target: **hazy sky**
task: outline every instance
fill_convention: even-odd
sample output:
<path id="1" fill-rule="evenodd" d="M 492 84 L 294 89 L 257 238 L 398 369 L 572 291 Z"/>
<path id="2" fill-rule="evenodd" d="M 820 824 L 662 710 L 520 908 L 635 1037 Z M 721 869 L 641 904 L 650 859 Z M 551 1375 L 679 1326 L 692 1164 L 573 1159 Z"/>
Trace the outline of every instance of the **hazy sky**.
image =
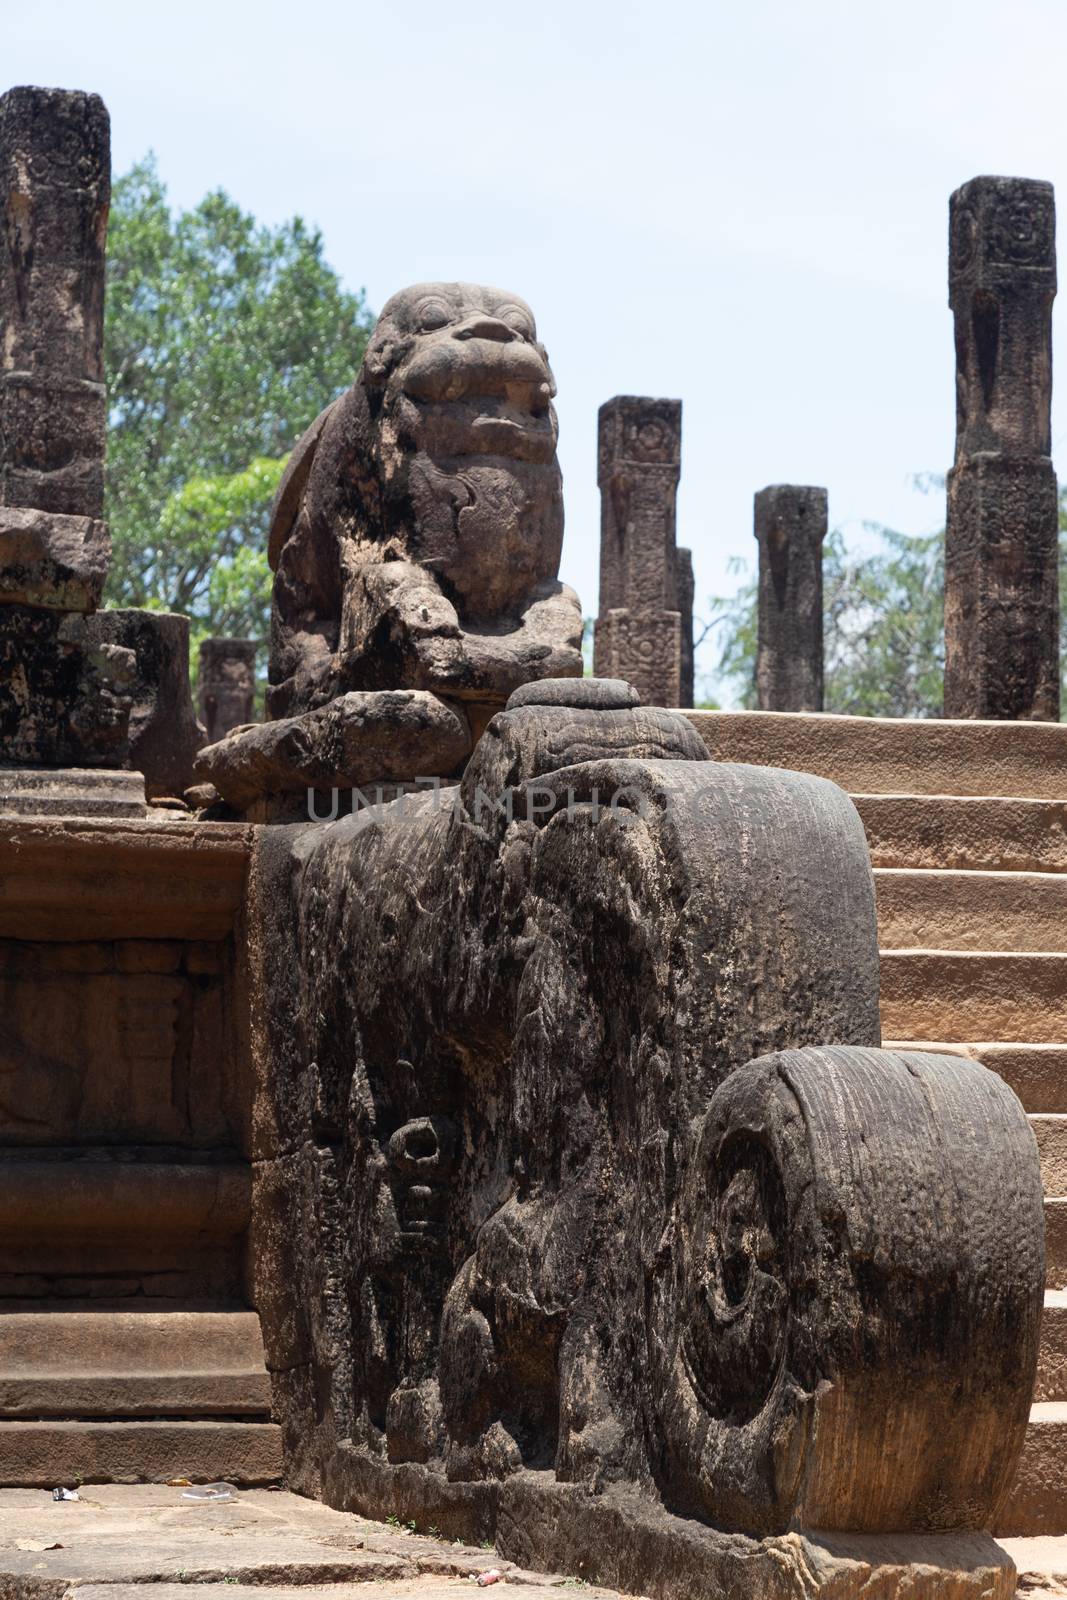
<path id="1" fill-rule="evenodd" d="M 952 187 L 980 172 L 1067 180 L 1067 5 L 1052 0 L 749 0 L 748 4 L 555 0 L 495 6 L 459 0 L 188 1 L 165 7 L 142 0 L 0 0 L 4 80 L 97 89 L 110 105 L 115 172 L 153 148 L 174 202 L 187 206 L 218 185 L 265 222 L 300 213 L 323 229 L 329 261 L 378 308 L 395 289 L 422 279 L 468 278 L 519 291 L 533 306 L 556 372 L 568 524 L 562 574 L 595 611 L 599 512 L 595 476 L 596 407 L 618 392 L 681 397 L 684 411 L 679 541 L 694 548 L 698 598 L 734 585 L 728 558 L 753 556 L 752 492 L 770 481 L 828 485 L 831 522 L 857 532 L 866 518 L 921 532 L 942 525 L 941 497 L 916 494 L 909 476 L 948 467 L 953 445 L 952 325 L 945 299 L 947 200 Z M 1067 434 L 1067 391 L 1053 407 L 1054 450 Z"/>

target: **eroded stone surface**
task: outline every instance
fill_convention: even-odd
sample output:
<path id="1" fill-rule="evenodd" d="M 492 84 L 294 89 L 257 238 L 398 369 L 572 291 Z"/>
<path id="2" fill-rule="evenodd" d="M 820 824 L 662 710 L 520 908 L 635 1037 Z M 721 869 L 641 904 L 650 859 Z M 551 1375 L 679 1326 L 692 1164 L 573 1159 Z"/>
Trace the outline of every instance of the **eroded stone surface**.
<path id="1" fill-rule="evenodd" d="M 759 545 L 757 678 L 756 685 L 760 710 L 783 712 L 820 712 L 823 705 L 823 616 L 822 547 L 827 531 L 827 493 L 824 488 L 773 484 L 755 495 L 755 535 Z"/>
<path id="2" fill-rule="evenodd" d="M 91 518 L 57 514 L 29 508 L 0 506 L 0 604 L 14 603 L 63 611 L 90 612 L 100 603 L 111 555 L 111 540 L 106 523 Z"/>
<path id="3" fill-rule="evenodd" d="M 129 764 L 144 775 L 147 797 L 180 796 L 192 780 L 194 757 L 206 738 L 194 714 L 189 677 L 189 619 L 181 615 L 135 609 L 107 609 L 85 619 L 81 636 L 97 650 L 111 646 L 133 652 L 129 733 Z"/>
<path id="4" fill-rule="evenodd" d="M 462 708 L 425 691 L 349 693 L 314 711 L 237 730 L 200 752 L 194 765 L 197 778 L 210 783 L 233 808 L 243 811 L 259 797 L 356 788 L 378 782 L 450 775 L 460 767 L 472 748 L 469 724 Z"/>
<path id="5" fill-rule="evenodd" d="M 254 875 L 263 1007 L 253 1192 L 255 1287 L 293 1481 L 342 1505 L 431 1520 L 450 1533 L 496 1537 L 507 1554 L 543 1562 L 551 1535 L 604 1581 L 664 1593 L 683 1568 L 693 1594 L 763 1580 L 764 1541 L 794 1525 L 938 1531 L 987 1526 L 1017 1461 L 1034 1374 L 1043 1272 L 1040 1177 L 1026 1117 L 1006 1088 L 973 1062 L 846 1048 L 878 1040 L 875 931 L 868 859 L 857 815 L 838 789 L 800 775 L 710 763 L 686 721 L 656 708 L 521 704 L 497 716 L 478 745 L 448 812 L 430 802 L 320 829 L 265 830 Z M 979 1196 L 989 1187 L 1006 1197 L 994 1235 Z M 848 1582 L 806 1553 L 796 1559 L 820 1583 Z M 932 1587 L 1001 1582 L 928 1573 Z M 941 1130 L 951 1122 L 975 1135 L 946 1149 Z M 953 1282 L 934 1309 L 928 1284 Z M 867 1268 L 881 1262 L 874 1302 Z"/>

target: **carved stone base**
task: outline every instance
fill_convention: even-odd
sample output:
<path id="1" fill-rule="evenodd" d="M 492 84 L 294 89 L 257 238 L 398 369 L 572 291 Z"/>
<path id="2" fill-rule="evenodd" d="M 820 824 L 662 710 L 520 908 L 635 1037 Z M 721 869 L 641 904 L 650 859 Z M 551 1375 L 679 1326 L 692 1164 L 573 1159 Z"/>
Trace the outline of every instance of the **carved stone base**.
<path id="1" fill-rule="evenodd" d="M 551 1473 L 522 1472 L 501 1483 L 453 1483 L 415 1463 L 391 1468 L 342 1443 L 325 1475 L 324 1498 L 331 1505 L 381 1519 L 393 1515 L 422 1527 L 433 1525 L 449 1538 L 492 1539 L 500 1555 L 523 1566 L 565 1572 L 583 1581 L 663 1600 L 720 1600 L 724 1597 L 758 1596 L 762 1600 L 801 1600 L 907 1596 L 909 1600 L 1012 1600 L 1017 1571 L 1009 1555 L 986 1533 L 869 1535 L 799 1531 L 757 1539 L 723 1532 L 657 1508 L 637 1495 L 611 1488 L 596 1496 L 577 1485 L 557 1483 Z"/>
<path id="2" fill-rule="evenodd" d="M 0 767 L 0 815 L 145 818 L 146 814 L 145 781 L 141 772 L 105 769 Z"/>
<path id="3" fill-rule="evenodd" d="M 945 645 L 944 712 L 946 718 L 1059 720 L 1059 625 L 1057 484 L 1051 461 L 989 454 L 976 457 L 954 468 L 948 475 L 947 518 L 945 552 Z"/>
<path id="4" fill-rule="evenodd" d="M 596 620 L 594 657 L 596 676 L 622 679 L 634 686 L 645 706 L 677 707 L 682 701 L 682 631 L 680 613 L 672 610 L 638 612 L 628 609 L 609 610 Z"/>

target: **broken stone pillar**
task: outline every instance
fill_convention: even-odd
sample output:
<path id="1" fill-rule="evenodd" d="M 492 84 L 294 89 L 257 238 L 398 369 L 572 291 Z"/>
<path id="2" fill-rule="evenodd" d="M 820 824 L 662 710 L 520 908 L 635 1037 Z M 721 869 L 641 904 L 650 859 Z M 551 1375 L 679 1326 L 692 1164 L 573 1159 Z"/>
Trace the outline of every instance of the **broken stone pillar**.
<path id="1" fill-rule="evenodd" d="M 755 535 L 759 545 L 757 678 L 757 707 L 762 710 L 808 712 L 823 710 L 823 626 L 822 547 L 827 531 L 827 490 L 819 486 L 771 485 L 756 493 L 754 500 Z"/>
<path id="2" fill-rule="evenodd" d="M 206 638 L 199 647 L 199 694 L 200 712 L 209 743 L 214 743 L 236 728 L 255 721 L 255 669 L 257 645 L 254 639 Z"/>
<path id="3" fill-rule="evenodd" d="M 621 395 L 605 403 L 599 411 L 598 481 L 601 491 L 600 611 L 594 637 L 594 670 L 598 676 L 626 679 L 638 690 L 645 704 L 672 707 L 682 704 L 683 619 L 679 610 L 678 555 L 676 544 L 676 495 L 680 472 L 681 401 Z"/>
<path id="4" fill-rule="evenodd" d="M 45 772 L 51 804 L 78 812 L 85 769 L 121 769 L 128 764 L 128 728 L 135 661 L 132 650 L 92 633 L 86 620 L 100 602 L 112 550 L 103 512 L 106 403 L 103 375 L 104 259 L 110 187 L 109 119 L 100 97 L 72 91 L 16 88 L 0 98 L 0 191 L 3 197 L 4 248 L 0 252 L 0 764 Z M 145 805 L 141 775 L 119 771 L 107 789 L 119 814 Z M 27 799 L 35 783 L 9 777 L 0 786 L 0 810 L 35 809 Z M 98 780 L 92 785 L 94 810 L 102 805 Z"/>
<path id="5" fill-rule="evenodd" d="M 957 372 L 957 426 L 955 464 L 948 476 L 945 558 L 945 716 L 960 718 L 1059 720 L 1058 488 L 1050 456 L 1051 318 L 1056 286 L 1054 195 L 1052 185 L 1035 179 L 975 177 L 950 198 L 949 298 L 954 317 Z"/>

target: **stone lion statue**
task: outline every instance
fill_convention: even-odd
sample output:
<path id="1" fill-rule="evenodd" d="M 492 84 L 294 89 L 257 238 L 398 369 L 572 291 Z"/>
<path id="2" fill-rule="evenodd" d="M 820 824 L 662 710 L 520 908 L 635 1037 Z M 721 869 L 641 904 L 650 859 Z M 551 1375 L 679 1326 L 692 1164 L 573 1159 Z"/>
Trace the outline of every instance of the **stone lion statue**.
<path id="1" fill-rule="evenodd" d="M 272 516 L 268 551 L 274 579 L 267 724 L 238 730 L 200 754 L 196 770 L 242 811 L 264 797 L 373 782 L 457 775 L 488 722 L 517 688 L 532 680 L 580 677 L 582 619 L 577 595 L 556 578 L 563 536 L 562 479 L 556 456 L 555 382 L 529 306 L 511 292 L 461 283 L 425 283 L 399 292 L 382 309 L 354 386 L 324 410 L 296 445 L 280 486 Z"/>
<path id="2" fill-rule="evenodd" d="M 535 678 L 581 675 L 581 614 L 576 594 L 557 580 L 564 520 L 552 373 L 529 306 L 513 293 L 468 284 L 431 282 L 403 290 L 388 301 L 376 325 L 356 384 L 318 417 L 293 451 L 274 509 L 268 553 L 275 575 L 268 708 L 274 718 L 310 709 L 351 690 L 421 688 L 462 702 L 477 730 L 517 686 Z"/>

